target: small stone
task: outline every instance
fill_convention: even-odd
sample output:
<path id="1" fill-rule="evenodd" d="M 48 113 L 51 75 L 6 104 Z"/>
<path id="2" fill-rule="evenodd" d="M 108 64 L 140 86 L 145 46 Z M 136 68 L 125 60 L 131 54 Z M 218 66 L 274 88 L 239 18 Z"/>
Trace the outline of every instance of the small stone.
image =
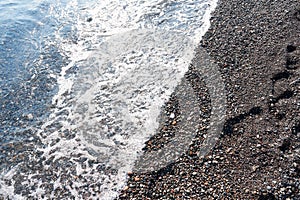
<path id="1" fill-rule="evenodd" d="M 134 179 L 134 181 L 140 181 L 140 179 L 137 175 Z"/>
<path id="2" fill-rule="evenodd" d="M 33 119 L 33 115 L 32 114 L 28 114 L 27 117 L 27 119 L 32 120 Z"/>
<path id="3" fill-rule="evenodd" d="M 233 148 L 228 148 L 226 151 L 226 153 L 229 153 L 232 149 Z"/>
<path id="4" fill-rule="evenodd" d="M 252 171 L 255 172 L 259 167 L 260 166 L 252 166 Z"/>
<path id="5" fill-rule="evenodd" d="M 257 191 L 254 190 L 253 192 L 252 190 L 252 194 L 257 194 Z"/>
<path id="6" fill-rule="evenodd" d="M 171 113 L 170 116 L 171 119 L 175 118 L 175 114 L 173 113 Z"/>
<path id="7" fill-rule="evenodd" d="M 123 191 L 125 191 L 129 189 L 128 185 L 127 187 L 126 185 L 123 189 Z"/>
<path id="8" fill-rule="evenodd" d="M 174 120 L 172 123 L 172 125 L 176 125 L 177 122 Z"/>
<path id="9" fill-rule="evenodd" d="M 219 162 L 217 160 L 213 160 L 212 162 L 213 164 L 217 164 Z"/>
<path id="10" fill-rule="evenodd" d="M 194 152 L 193 151 L 189 151 L 189 155 L 192 156 L 194 155 Z"/>
<path id="11" fill-rule="evenodd" d="M 292 166 L 296 168 L 298 165 L 295 161 L 292 165 Z"/>

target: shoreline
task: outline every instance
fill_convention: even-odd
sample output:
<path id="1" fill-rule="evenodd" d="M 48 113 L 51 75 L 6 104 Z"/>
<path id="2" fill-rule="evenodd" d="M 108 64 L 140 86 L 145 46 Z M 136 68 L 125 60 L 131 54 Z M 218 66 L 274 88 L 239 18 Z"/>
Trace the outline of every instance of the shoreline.
<path id="1" fill-rule="evenodd" d="M 196 154 L 188 152 L 182 156 L 174 163 L 158 171 L 142 174 L 130 174 L 127 185 L 120 195 L 119 199 L 238 199 L 300 199 L 300 143 L 299 139 L 300 133 L 300 6 L 299 0 L 285 1 L 263 1 L 251 2 L 240 0 L 227 1 L 220 0 L 216 9 L 212 15 L 210 28 L 203 37 L 200 46 L 205 48 L 210 56 L 218 66 L 224 80 L 227 93 L 227 112 L 226 119 L 222 134 L 213 150 L 203 158 L 199 158 Z M 198 80 L 196 89 L 199 95 L 205 95 L 205 86 Z M 202 137 L 199 133 L 196 139 L 200 144 L 194 141 L 190 149 L 197 151 L 197 145 L 201 145 Z M 203 132 L 205 132 L 205 124 L 203 124 Z M 192 68 L 188 73 L 193 73 Z"/>

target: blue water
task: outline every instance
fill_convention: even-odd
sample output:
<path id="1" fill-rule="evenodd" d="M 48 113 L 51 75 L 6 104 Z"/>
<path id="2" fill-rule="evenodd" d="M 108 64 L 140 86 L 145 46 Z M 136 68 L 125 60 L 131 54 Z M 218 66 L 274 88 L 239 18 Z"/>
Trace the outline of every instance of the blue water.
<path id="1" fill-rule="evenodd" d="M 95 194 L 108 199 L 115 198 L 127 179 L 124 175 L 136 157 L 137 150 L 142 148 L 145 141 L 149 135 L 139 135 L 135 133 L 153 134 L 157 125 L 157 119 L 161 106 L 168 98 L 187 70 L 195 46 L 209 26 L 207 17 L 216 4 L 215 0 L 148 1 L 126 0 L 115 1 L 53 0 L 1 0 L 0 5 L 0 196 L 24 199 L 29 197 L 40 198 L 76 197 L 80 199 Z M 98 187 L 98 190 L 86 188 L 87 183 Z M 105 169 L 105 165 L 116 167 L 115 171 Z M 121 158 L 123 153 L 130 157 Z M 55 169 L 56 175 L 49 169 Z M 72 184 L 76 185 L 77 189 L 73 188 Z M 122 166 L 119 170 L 116 166 Z"/>
<path id="2" fill-rule="evenodd" d="M 28 135 L 20 133 L 16 134 L 19 131 L 36 125 L 37 122 L 43 118 L 47 117 L 49 103 L 56 89 L 55 84 L 55 80 L 51 79 L 48 75 L 52 73 L 59 73 L 63 58 L 57 51 L 56 47 L 46 49 L 43 43 L 44 38 L 51 38 L 51 21 L 46 18 L 43 19 L 43 13 L 47 9 L 47 5 L 34 4 L 32 1 L 10 1 L 0 3 L 0 22 L 1 26 L 0 33 L 0 99 L 1 111 L 0 115 L 1 129 L 1 143 L 7 143 L 16 140 L 24 140 Z M 31 114 L 37 120 L 28 120 L 25 116 Z M 42 26 L 38 24 L 43 23 L 41 19 L 45 20 L 48 24 Z"/>

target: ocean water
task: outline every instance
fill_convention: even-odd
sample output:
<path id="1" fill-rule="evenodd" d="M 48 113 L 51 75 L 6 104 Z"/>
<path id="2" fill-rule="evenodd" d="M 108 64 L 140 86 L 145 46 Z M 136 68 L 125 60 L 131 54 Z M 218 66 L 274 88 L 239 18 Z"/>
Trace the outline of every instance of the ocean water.
<path id="1" fill-rule="evenodd" d="M 0 178 L 0 197 L 16 199 L 41 198 L 74 198 L 115 199 L 126 183 L 126 173 L 132 170 L 135 161 L 141 156 L 145 141 L 156 132 L 159 125 L 159 118 L 162 106 L 169 100 L 170 96 L 181 82 L 194 56 L 194 51 L 209 26 L 209 18 L 217 3 L 216 0 L 151 0 L 147 1 L 133 0 L 93 0 L 89 1 L 77 0 L 6 0 L 0 2 Z"/>

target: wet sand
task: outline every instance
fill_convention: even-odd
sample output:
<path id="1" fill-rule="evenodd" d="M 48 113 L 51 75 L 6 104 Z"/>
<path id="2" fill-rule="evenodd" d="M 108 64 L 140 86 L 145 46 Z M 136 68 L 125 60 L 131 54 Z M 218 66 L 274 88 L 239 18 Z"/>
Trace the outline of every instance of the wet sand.
<path id="1" fill-rule="evenodd" d="M 130 174 L 128 183 L 119 198 L 124 199 L 300 199 L 300 75 L 300 4 L 299 0 L 281 1 L 256 1 L 234 0 L 230 1 L 220 0 L 211 20 L 211 26 L 200 44 L 208 53 L 221 72 L 227 93 L 227 112 L 225 122 L 221 136 L 213 149 L 203 158 L 198 156 L 197 151 L 207 129 L 206 116 L 200 123 L 200 129 L 187 152 L 172 164 L 158 171 L 141 174 L 135 173 Z M 199 96 L 206 97 L 208 92 L 201 78 L 193 78 L 193 67 L 186 75 L 194 85 L 194 89 Z M 147 145 L 148 149 L 156 148 L 167 139 L 161 134 L 152 138 L 151 146 Z M 202 109 L 209 114 L 209 96 L 201 102 Z M 176 107 L 176 100 L 172 99 L 165 110 L 172 108 L 177 112 L 181 112 Z M 172 121 L 167 130 L 172 131 Z"/>

